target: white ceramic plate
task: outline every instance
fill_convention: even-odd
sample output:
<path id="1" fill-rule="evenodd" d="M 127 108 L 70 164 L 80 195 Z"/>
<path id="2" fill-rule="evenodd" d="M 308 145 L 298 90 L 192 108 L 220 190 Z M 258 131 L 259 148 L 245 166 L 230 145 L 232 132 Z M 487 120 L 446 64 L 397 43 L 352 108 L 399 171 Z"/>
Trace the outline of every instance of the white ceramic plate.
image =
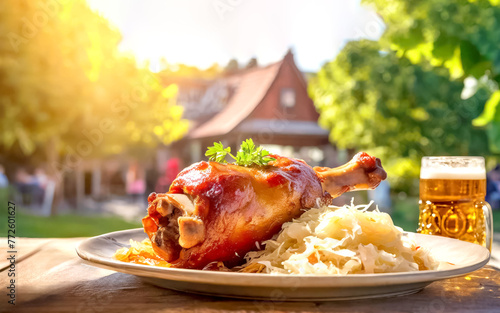
<path id="1" fill-rule="evenodd" d="M 478 245 L 444 237 L 415 234 L 417 242 L 420 246 L 428 248 L 437 260 L 454 264 L 438 270 L 401 273 L 375 274 L 360 274 L 344 276 L 325 275 L 321 276 L 293 276 L 246 273 L 233 273 L 156 267 L 127 263 L 115 260 L 112 256 L 118 248 L 129 246 L 129 239 L 141 241 L 147 237 L 141 228 L 110 233 L 84 240 L 76 249 L 80 257 L 96 266 L 139 276 L 158 286 L 186 292 L 216 296 L 252 299 L 271 299 L 283 301 L 326 300 L 339 300 L 383 297 L 416 293 L 432 282 L 469 273 L 482 267 L 488 262 L 491 253 L 485 248 Z"/>

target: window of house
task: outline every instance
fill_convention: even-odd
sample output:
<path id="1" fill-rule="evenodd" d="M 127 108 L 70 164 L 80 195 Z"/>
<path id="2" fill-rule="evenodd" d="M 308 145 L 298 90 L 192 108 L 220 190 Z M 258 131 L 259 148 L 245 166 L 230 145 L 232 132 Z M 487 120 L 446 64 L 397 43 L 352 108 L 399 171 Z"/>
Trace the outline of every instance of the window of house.
<path id="1" fill-rule="evenodd" d="M 292 88 L 283 88 L 281 89 L 280 100 L 281 106 L 285 108 L 291 108 L 295 106 L 296 102 L 296 97 L 295 90 Z"/>

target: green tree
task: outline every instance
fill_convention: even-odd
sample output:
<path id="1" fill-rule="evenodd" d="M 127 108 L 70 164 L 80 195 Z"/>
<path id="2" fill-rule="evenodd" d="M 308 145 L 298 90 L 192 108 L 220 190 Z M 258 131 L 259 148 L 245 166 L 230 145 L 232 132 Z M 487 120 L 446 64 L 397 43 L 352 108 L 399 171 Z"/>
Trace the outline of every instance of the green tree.
<path id="1" fill-rule="evenodd" d="M 331 130 L 330 137 L 340 148 L 348 149 L 353 148 L 369 150 L 384 160 L 384 165 L 389 171 L 394 182 L 399 185 L 408 183 L 407 178 L 417 177 L 419 171 L 418 162 L 423 155 L 453 155 L 482 154 L 487 153 L 487 141 L 484 131 L 474 129 L 470 126 L 472 120 L 480 114 L 489 93 L 483 90 L 466 100 L 459 98 L 464 85 L 458 81 L 450 81 L 449 74 L 446 68 L 425 68 L 411 62 L 406 57 L 398 57 L 395 51 L 382 52 L 378 42 L 363 40 L 348 43 L 335 60 L 324 66 L 310 84 L 309 91 L 320 113 L 320 125 Z"/>
<path id="2" fill-rule="evenodd" d="M 235 59 L 231 59 L 228 63 L 224 69 L 225 72 L 229 74 L 231 74 L 235 72 L 240 68 L 239 65 L 238 61 Z"/>
<path id="3" fill-rule="evenodd" d="M 160 76 L 167 80 L 176 80 L 180 78 L 185 78 L 192 79 L 190 78 L 201 79 L 205 79 L 209 80 L 214 79 L 220 76 L 223 70 L 216 62 L 209 67 L 205 69 L 200 69 L 195 66 L 193 66 L 182 64 L 176 64 L 172 65 L 168 64 L 164 67 L 166 68 L 160 72 Z"/>
<path id="4" fill-rule="evenodd" d="M 0 46 L 0 124 L 0 151 L 4 155 L 19 153 L 44 163 L 52 176 L 60 177 L 62 172 L 74 169 L 83 159 L 106 154 L 123 152 L 132 147 L 148 148 L 156 146 L 160 143 L 167 144 L 182 137 L 187 130 L 187 122 L 182 119 L 182 108 L 175 103 L 176 85 L 163 87 L 158 76 L 146 69 L 138 68 L 134 59 L 119 53 L 117 48 L 122 36 L 103 18 L 91 10 L 84 1 L 49 1 L 7 0 L 0 3 L 0 35 L 2 39 Z"/>
<path id="5" fill-rule="evenodd" d="M 363 3 L 372 6 L 385 23 L 384 33 L 377 42 L 365 40 L 348 43 L 334 61 L 325 65 L 310 83 L 309 91 L 320 113 L 320 123 L 331 130 L 331 140 L 342 148 L 368 149 L 381 156 L 393 179 L 399 179 L 395 185 L 403 185 L 418 175 L 420 158 L 424 155 L 489 155 L 493 152 L 500 152 L 500 116 L 498 84 L 500 80 L 500 12 L 499 1 L 439 0 L 408 1 L 404 0 L 364 0 Z M 474 89 L 463 92 L 466 78 L 476 82 Z"/>
<path id="6" fill-rule="evenodd" d="M 467 77 L 481 78 L 482 82 L 481 86 L 490 92 L 490 98 L 482 115 L 474 121 L 474 126 L 485 127 L 488 133 L 490 148 L 493 152 L 500 153 L 500 92 L 497 87 L 500 82 L 500 0 L 481 0 L 477 1 L 467 0 L 452 1 L 448 0 L 420 1 L 390 0 L 363 0 L 367 4 L 372 5 L 386 23 L 387 28 L 379 43 L 385 48 L 396 51 L 398 56 L 403 56 L 415 64 L 428 64 L 435 67 L 446 67 L 449 71 L 451 80 L 463 81 Z"/>

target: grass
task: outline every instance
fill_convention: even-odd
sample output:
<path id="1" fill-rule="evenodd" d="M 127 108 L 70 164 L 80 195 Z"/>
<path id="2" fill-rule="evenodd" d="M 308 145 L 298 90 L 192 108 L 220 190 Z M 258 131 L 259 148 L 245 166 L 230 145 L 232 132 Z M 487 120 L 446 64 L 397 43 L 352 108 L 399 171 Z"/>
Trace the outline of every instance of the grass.
<path id="1" fill-rule="evenodd" d="M 63 214 L 52 217 L 45 217 L 30 214 L 21 210 L 17 209 L 16 216 L 16 237 L 33 237 L 38 238 L 61 237 L 85 237 L 94 236 L 113 231 L 142 227 L 140 221 L 132 223 L 126 221 L 119 217 L 105 216 L 85 216 L 74 214 Z M 0 225 L 0 236 L 7 236 L 7 218 L 6 208 L 1 210 L 0 218 L 3 222 Z"/>
<path id="2" fill-rule="evenodd" d="M 18 205 L 16 209 L 15 223 L 16 237 L 51 238 L 88 237 L 114 231 L 142 227 L 141 221 L 133 222 L 129 222 L 118 216 L 113 216 L 70 214 L 63 214 L 48 217 L 35 215 L 27 211 Z M 8 212 L 8 192 L 4 189 L 0 189 L 0 237 L 6 237 L 8 228 L 7 220 Z"/>
<path id="3" fill-rule="evenodd" d="M 401 227 L 406 231 L 415 232 L 418 226 L 419 209 L 418 202 L 417 198 L 410 197 L 403 199 L 392 199 L 393 206 L 391 216 L 395 225 Z"/>

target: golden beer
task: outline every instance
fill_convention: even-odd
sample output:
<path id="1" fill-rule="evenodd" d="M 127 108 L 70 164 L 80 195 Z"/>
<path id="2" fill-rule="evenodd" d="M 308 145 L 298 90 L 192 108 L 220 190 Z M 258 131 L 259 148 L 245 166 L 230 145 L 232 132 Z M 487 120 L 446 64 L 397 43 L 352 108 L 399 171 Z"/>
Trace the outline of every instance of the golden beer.
<path id="1" fill-rule="evenodd" d="M 425 234 L 439 235 L 458 239 L 482 245 L 490 249 L 491 241 L 491 227 L 490 223 L 491 215 L 491 210 L 485 201 L 486 191 L 486 176 L 483 158 L 471 157 L 427 157 L 422 160 L 422 167 L 420 181 L 420 198 L 419 205 L 420 211 L 418 232 Z M 473 162 L 462 162 L 462 159 L 472 159 Z"/>

